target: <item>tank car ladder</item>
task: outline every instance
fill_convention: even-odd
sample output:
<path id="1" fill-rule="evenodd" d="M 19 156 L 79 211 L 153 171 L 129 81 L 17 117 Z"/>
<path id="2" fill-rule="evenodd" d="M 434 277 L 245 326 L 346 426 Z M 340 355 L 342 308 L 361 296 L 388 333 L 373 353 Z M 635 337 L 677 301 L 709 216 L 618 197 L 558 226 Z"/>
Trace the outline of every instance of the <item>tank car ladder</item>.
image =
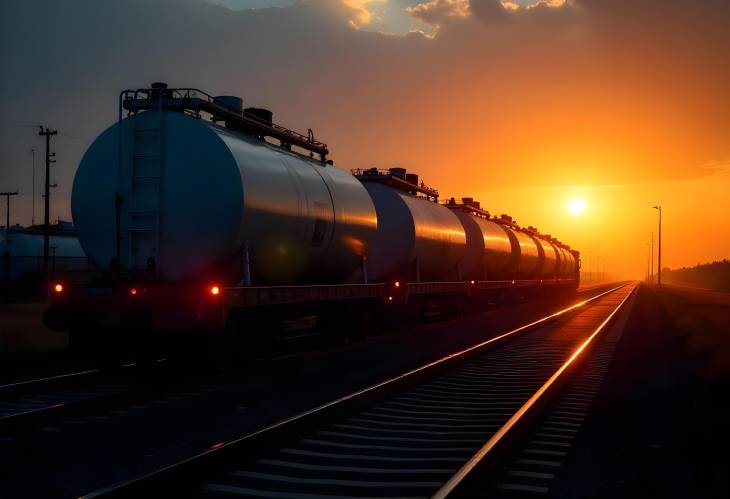
<path id="1" fill-rule="evenodd" d="M 160 249 L 163 185 L 162 181 L 164 162 L 163 152 L 164 148 L 163 137 L 163 115 L 162 108 L 156 111 L 139 113 L 131 120 L 132 132 L 131 163 L 129 200 L 128 253 L 128 266 L 130 270 L 139 269 L 141 264 L 145 270 L 158 273 L 160 268 Z M 140 256 L 147 256 L 143 262 L 139 260 Z M 156 119 L 150 115 L 157 114 Z"/>

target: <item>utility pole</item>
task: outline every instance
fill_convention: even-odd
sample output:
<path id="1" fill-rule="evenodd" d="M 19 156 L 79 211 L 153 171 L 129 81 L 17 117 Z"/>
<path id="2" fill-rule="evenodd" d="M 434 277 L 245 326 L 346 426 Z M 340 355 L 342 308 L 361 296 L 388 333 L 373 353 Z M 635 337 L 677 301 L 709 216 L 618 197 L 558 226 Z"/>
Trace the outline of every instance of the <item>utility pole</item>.
<path id="1" fill-rule="evenodd" d="M 50 153 L 50 140 L 52 136 L 58 134 L 57 130 L 53 130 L 46 127 L 40 126 L 39 136 L 44 136 L 46 141 L 45 168 L 44 203 L 44 224 L 43 231 L 44 237 L 43 260 L 43 268 L 46 279 L 48 281 L 49 261 L 50 213 L 50 165 L 57 161 L 51 158 L 55 157 L 55 153 Z M 46 281 L 46 290 L 48 283 Z"/>
<path id="2" fill-rule="evenodd" d="M 8 237 L 10 226 L 10 197 L 13 196 L 18 195 L 18 191 L 13 192 L 0 192 L 0 196 L 6 196 L 6 226 L 5 224 L 6 232 L 6 238 Z"/>
<path id="3" fill-rule="evenodd" d="M 658 205 L 653 207 L 653 208 L 658 210 L 659 214 L 658 233 L 658 254 L 657 275 L 657 286 L 661 286 L 661 267 L 662 245 L 662 209 L 660 205 Z"/>

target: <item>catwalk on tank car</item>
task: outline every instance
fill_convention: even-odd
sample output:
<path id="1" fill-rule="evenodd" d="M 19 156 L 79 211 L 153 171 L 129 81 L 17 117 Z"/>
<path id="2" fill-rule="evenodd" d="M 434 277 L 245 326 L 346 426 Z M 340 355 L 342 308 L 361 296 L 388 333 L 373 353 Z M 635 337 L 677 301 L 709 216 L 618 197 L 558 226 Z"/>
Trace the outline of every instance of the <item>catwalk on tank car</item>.
<path id="1" fill-rule="evenodd" d="M 247 349 L 302 330 L 351 334 L 383 324 L 417 323 L 433 313 L 447 316 L 477 310 L 498 295 L 539 293 L 547 289 L 575 289 L 578 283 L 579 253 L 533 228 L 522 229 L 508 216 L 493 217 L 471 198 L 440 203 L 438 192 L 405 168 L 346 170 L 334 166 L 327 145 L 316 139 L 311 129 L 304 135 L 275 124 L 270 110 L 244 107 L 241 97 L 215 96 L 193 89 L 172 89 L 159 82 L 148 88 L 121 92 L 119 99 L 119 120 L 92 142 L 77 170 L 72 191 L 72 211 L 80 244 L 98 271 L 58 287 L 45 322 L 55 330 L 69 329 L 73 344 L 86 348 L 130 342 L 144 345 L 151 338 L 164 337 L 173 342 L 182 335 L 222 336 Z"/>

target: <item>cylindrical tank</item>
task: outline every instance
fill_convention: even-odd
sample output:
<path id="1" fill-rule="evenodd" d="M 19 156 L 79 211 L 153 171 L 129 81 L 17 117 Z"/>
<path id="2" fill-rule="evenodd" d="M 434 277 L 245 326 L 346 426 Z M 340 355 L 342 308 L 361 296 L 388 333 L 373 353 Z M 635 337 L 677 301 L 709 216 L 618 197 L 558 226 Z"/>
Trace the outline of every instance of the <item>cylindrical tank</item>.
<path id="1" fill-rule="evenodd" d="M 27 232 L 22 229 L 12 229 L 7 235 L 3 229 L 0 233 L 0 273 L 0 281 L 13 281 L 39 274 L 43 271 L 43 250 L 44 240 L 43 235 L 39 233 Z M 50 273 L 59 272 L 88 270 L 88 262 L 77 238 L 72 235 L 50 235 L 49 240 L 49 269 Z"/>
<path id="2" fill-rule="evenodd" d="M 577 271 L 577 262 L 572 252 L 567 249 L 563 249 L 566 255 L 569 263 L 569 268 L 566 272 L 566 277 L 572 277 Z"/>
<path id="3" fill-rule="evenodd" d="M 475 216 L 460 209 L 452 210 L 463 225 L 466 237 L 466 246 L 462 260 L 462 266 L 464 277 L 468 279 L 492 279 L 503 277 L 508 270 L 512 254 L 512 246 L 508 235 L 502 226 L 487 219 Z"/>
<path id="4" fill-rule="evenodd" d="M 378 220 L 377 236 L 374 249 L 370 254 L 367 261 L 368 274 L 371 280 L 378 281 L 393 277 L 416 278 L 423 280 L 455 280 L 461 277 L 461 262 L 466 245 L 466 237 L 463 226 L 451 210 L 431 201 L 411 195 L 388 186 L 375 182 L 364 182 L 365 187 L 370 195 L 375 206 Z"/>
<path id="5" fill-rule="evenodd" d="M 75 175 L 72 197 L 72 211 L 81 245 L 97 266 L 105 270 L 118 255 L 121 268 L 131 270 L 153 269 L 166 280 L 208 276 L 212 272 L 237 282 L 245 272 L 245 261 L 249 261 L 254 284 L 303 282 L 309 280 L 360 281 L 363 256 L 368 254 L 376 235 L 377 222 L 374 205 L 360 182 L 347 172 L 200 119 L 172 111 L 147 111 L 125 119 L 103 132 L 88 149 Z"/>
<path id="6" fill-rule="evenodd" d="M 535 277 L 539 266 L 541 264 L 540 255 L 536 242 L 532 237 L 525 233 L 509 226 L 500 224 L 504 230 L 508 233 L 512 248 L 512 254 L 509 274 L 513 276 L 524 279 Z"/>
<path id="7" fill-rule="evenodd" d="M 556 275 L 558 260 L 557 252 L 553 245 L 549 242 L 538 237 L 533 237 L 537 245 L 541 248 L 542 264 L 539 269 L 539 273 L 538 277 L 543 278 L 552 277 Z"/>
<path id="8" fill-rule="evenodd" d="M 572 274 L 574 271 L 574 259 L 571 253 L 560 246 L 555 246 L 560 255 L 560 265 L 558 273 L 558 277 L 563 278 L 572 276 Z"/>

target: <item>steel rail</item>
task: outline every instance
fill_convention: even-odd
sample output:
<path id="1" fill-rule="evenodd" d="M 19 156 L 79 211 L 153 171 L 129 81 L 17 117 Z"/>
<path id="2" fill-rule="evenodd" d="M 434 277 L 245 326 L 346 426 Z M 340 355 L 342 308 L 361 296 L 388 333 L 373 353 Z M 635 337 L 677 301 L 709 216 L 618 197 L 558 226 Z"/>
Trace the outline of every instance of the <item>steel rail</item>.
<path id="1" fill-rule="evenodd" d="M 0 391 L 4 390 L 17 388 L 19 387 L 56 381 L 93 374 L 98 374 L 102 371 L 99 369 L 92 369 L 55 375 L 34 379 L 29 379 L 11 383 L 0 385 Z"/>
<path id="2" fill-rule="evenodd" d="M 243 448 L 260 444 L 268 438 L 275 439 L 278 433 L 288 434 L 300 428 L 313 424 L 321 418 L 325 419 L 333 414 L 340 414 L 347 406 L 356 406 L 374 398 L 381 398 L 390 391 L 401 389 L 422 379 L 433 375 L 484 351 L 502 344 L 537 328 L 562 318 L 628 285 L 622 284 L 534 321 L 431 362 L 402 374 L 341 397 L 270 425 L 228 442 L 219 442 L 203 452 L 171 465 L 130 480 L 122 481 L 83 495 L 84 498 L 142 496 L 152 490 L 161 491 L 164 483 L 174 488 L 195 479 L 195 470 L 220 463 L 224 457 L 234 455 Z"/>
<path id="3" fill-rule="evenodd" d="M 571 355 L 558 369 L 515 413 L 446 483 L 435 493 L 430 498 L 435 499 L 445 499 L 451 497 L 466 497 L 464 490 L 459 490 L 475 470 L 486 462 L 523 422 L 557 383 L 565 373 L 576 361 L 584 350 L 588 348 L 596 337 L 612 322 L 636 290 L 635 287 L 593 332 Z"/>
<path id="4" fill-rule="evenodd" d="M 51 417 L 59 417 L 82 414 L 90 408 L 99 408 L 114 404 L 118 400 L 133 396 L 137 391 L 133 385 L 127 384 L 122 380 L 102 379 L 93 382 L 89 380 L 85 386 L 82 380 L 94 379 L 94 377 L 103 377 L 106 373 L 101 369 L 92 369 L 83 371 L 74 372 L 34 379 L 21 381 L 0 386 L 1 389 L 14 395 L 15 399 L 4 398 L 2 411 L 0 411 L 0 430 L 6 431 L 24 428 Z M 129 369 L 137 367 L 137 361 L 119 365 L 120 369 Z M 83 392 L 90 389 L 100 392 L 92 396 L 79 396 L 79 392 Z M 162 357 L 154 362 L 159 363 L 167 360 Z M 0 389 L 0 394 L 7 397 L 9 393 L 3 393 Z M 33 387 L 36 391 L 26 391 Z M 52 386 L 56 391 L 51 391 Z M 46 391 L 42 391 L 45 386 Z"/>
<path id="5" fill-rule="evenodd" d="M 100 368 L 94 368 L 92 369 L 65 373 L 32 379 L 28 379 L 0 385 L 0 393 L 5 390 L 10 390 L 22 387 L 26 387 L 32 385 L 39 385 L 41 384 L 67 380 L 73 378 L 99 374 L 103 374 L 103 370 Z M 121 364 L 117 367 L 124 369 L 132 368 L 137 366 L 137 361 L 133 361 L 123 364 Z M 154 361 L 157 363 L 165 362 L 167 358 L 159 358 Z"/>

